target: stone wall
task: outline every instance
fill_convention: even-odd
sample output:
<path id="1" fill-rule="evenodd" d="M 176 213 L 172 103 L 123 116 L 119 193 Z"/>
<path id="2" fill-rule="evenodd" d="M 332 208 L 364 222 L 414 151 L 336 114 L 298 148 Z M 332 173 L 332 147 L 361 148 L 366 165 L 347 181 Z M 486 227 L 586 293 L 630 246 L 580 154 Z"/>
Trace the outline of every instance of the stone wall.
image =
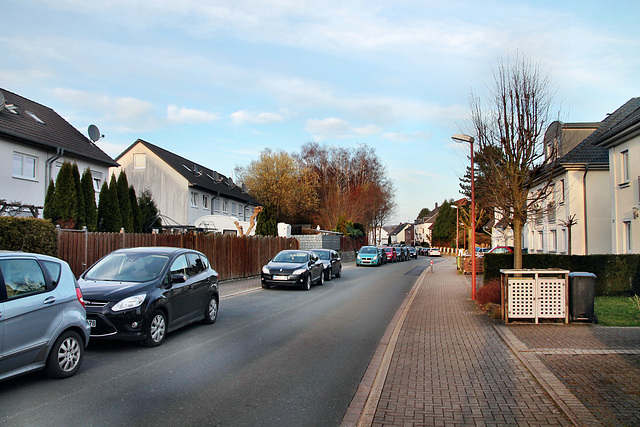
<path id="1" fill-rule="evenodd" d="M 291 237 L 294 237 L 299 241 L 301 250 L 318 249 L 332 249 L 340 252 L 341 247 L 340 242 L 340 235 L 295 235 Z"/>

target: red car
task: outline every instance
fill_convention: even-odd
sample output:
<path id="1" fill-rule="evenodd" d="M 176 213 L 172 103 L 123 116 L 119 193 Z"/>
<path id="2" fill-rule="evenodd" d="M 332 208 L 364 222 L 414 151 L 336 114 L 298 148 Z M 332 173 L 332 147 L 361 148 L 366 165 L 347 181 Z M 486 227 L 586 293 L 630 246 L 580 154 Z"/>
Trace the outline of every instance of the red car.
<path id="1" fill-rule="evenodd" d="M 497 246 L 493 248 L 487 253 L 513 253 L 514 251 L 513 247 L 509 246 Z"/>
<path id="2" fill-rule="evenodd" d="M 391 262 L 396 262 L 398 261 L 397 256 L 397 254 L 393 247 L 383 247 L 382 249 L 386 254 L 386 258 L 388 263 Z"/>

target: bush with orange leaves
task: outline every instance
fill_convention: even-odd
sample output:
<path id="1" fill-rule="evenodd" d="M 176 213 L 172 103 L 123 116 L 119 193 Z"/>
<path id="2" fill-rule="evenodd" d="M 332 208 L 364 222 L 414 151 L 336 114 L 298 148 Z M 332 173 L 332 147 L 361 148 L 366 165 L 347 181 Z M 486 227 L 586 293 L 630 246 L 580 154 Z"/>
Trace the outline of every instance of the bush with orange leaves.
<path id="1" fill-rule="evenodd" d="M 501 293 L 500 288 L 501 284 L 500 280 L 491 280 L 486 282 L 482 287 L 478 289 L 476 296 L 476 302 L 480 305 L 484 307 L 487 303 L 495 304 L 501 304 Z"/>

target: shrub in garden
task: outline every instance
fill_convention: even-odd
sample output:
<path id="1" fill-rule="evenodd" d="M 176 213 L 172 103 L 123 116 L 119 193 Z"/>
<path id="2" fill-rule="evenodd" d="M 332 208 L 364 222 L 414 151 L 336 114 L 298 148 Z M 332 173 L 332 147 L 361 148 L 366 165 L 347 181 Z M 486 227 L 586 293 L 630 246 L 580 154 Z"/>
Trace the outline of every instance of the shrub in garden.
<path id="1" fill-rule="evenodd" d="M 501 292 L 500 288 L 501 284 L 500 280 L 495 280 L 495 279 L 487 282 L 481 287 L 477 290 L 476 295 L 476 302 L 482 306 L 484 306 L 489 303 L 496 304 L 501 304 Z"/>

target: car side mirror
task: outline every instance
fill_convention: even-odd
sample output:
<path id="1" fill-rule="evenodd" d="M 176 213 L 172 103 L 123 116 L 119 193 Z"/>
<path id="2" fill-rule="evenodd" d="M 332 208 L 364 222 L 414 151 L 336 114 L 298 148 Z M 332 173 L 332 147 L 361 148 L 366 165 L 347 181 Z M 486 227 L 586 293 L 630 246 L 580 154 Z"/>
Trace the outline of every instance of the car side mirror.
<path id="1" fill-rule="evenodd" d="M 187 276 L 183 274 L 175 274 L 171 276 L 170 284 L 171 283 L 182 283 L 186 282 L 187 278 Z"/>

